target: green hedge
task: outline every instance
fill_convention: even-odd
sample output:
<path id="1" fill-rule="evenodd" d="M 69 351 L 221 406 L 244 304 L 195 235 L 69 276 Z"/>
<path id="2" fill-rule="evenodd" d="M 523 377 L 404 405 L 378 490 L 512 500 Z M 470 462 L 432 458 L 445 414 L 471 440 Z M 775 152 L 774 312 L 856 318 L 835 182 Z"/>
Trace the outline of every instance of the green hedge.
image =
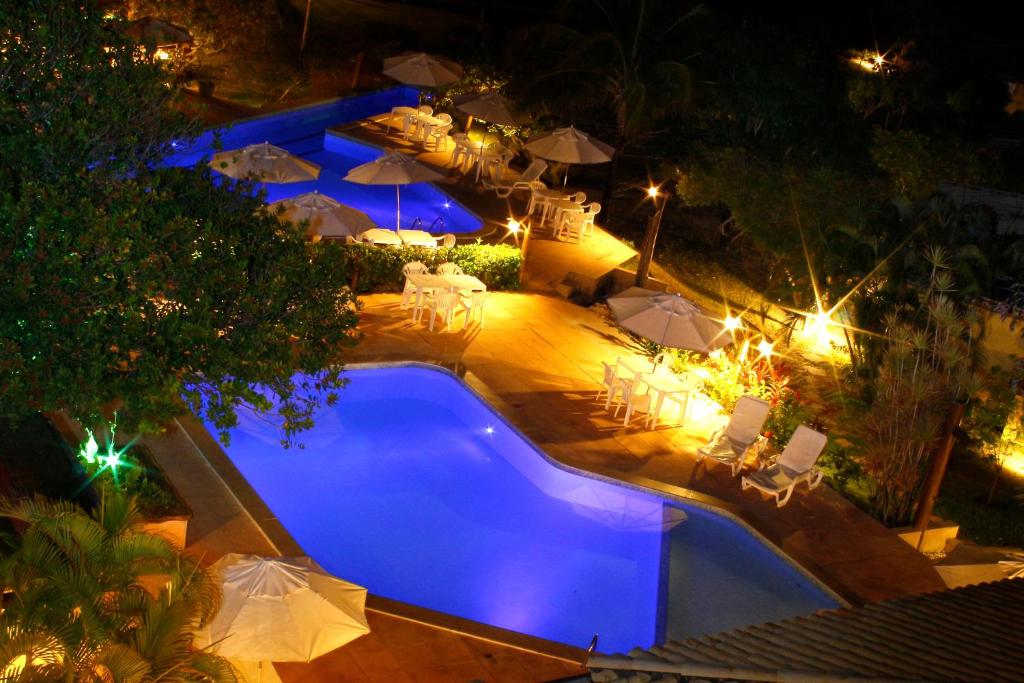
<path id="1" fill-rule="evenodd" d="M 514 290 L 519 288 L 520 250 L 512 245 L 492 245 L 480 244 L 458 245 L 452 248 L 398 247 L 375 246 L 362 244 L 352 244 L 344 246 L 345 258 L 353 289 L 358 292 L 367 292 L 382 289 L 400 289 L 405 282 L 401 270 L 405 264 L 412 261 L 420 261 L 433 271 L 439 265 L 445 262 L 458 264 L 466 274 L 475 276 L 485 283 L 490 290 Z"/>

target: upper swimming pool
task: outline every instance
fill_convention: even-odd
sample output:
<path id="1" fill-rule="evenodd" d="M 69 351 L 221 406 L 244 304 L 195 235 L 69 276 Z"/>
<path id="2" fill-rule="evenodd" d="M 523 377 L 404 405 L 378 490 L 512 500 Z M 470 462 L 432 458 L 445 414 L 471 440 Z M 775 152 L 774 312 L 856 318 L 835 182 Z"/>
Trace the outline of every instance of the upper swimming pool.
<path id="1" fill-rule="evenodd" d="M 554 464 L 453 375 L 424 365 L 345 370 L 350 381 L 337 404 L 319 413 L 314 430 L 302 435 L 303 449 L 282 449 L 276 425 L 266 419 L 243 414 L 225 452 L 301 547 L 329 571 L 366 586 L 373 594 L 578 647 L 586 647 L 595 632 L 600 636 L 598 650 L 609 653 L 837 607 L 836 600 L 738 522 L 716 511 L 673 500 Z"/>
<path id="2" fill-rule="evenodd" d="M 395 186 L 368 186 L 342 180 L 351 168 L 377 158 L 384 150 L 343 136 L 327 133 L 328 128 L 389 111 L 395 106 L 417 104 L 417 89 L 402 86 L 379 92 L 356 96 L 247 119 L 220 130 L 204 132 L 191 146 L 184 147 L 166 160 L 169 165 L 192 165 L 214 154 L 214 136 L 219 133 L 222 149 L 229 150 L 256 143 L 269 142 L 320 165 L 323 170 L 316 181 L 297 183 L 263 183 L 269 203 L 315 190 L 364 211 L 381 226 L 393 228 L 395 220 Z M 403 228 L 408 228 L 417 217 L 422 221 L 424 228 L 436 232 L 472 233 L 482 227 L 482 220 L 430 183 L 419 183 L 402 187 L 401 194 Z"/>

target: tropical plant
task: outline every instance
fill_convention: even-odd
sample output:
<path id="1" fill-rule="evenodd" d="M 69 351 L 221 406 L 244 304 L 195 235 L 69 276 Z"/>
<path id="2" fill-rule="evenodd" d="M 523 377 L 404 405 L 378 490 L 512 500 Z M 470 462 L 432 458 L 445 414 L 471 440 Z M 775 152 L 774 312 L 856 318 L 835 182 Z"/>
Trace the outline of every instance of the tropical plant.
<path id="1" fill-rule="evenodd" d="M 0 236 L 1 299 L 0 316 L 0 413 L 19 417 L 38 410 L 65 410 L 88 426 L 101 422 L 104 408 L 119 400 L 125 430 L 156 430 L 171 417 L 192 408 L 224 431 L 234 423 L 236 406 L 246 402 L 263 411 L 281 405 L 289 434 L 306 425 L 316 403 L 330 399 L 341 385 L 340 352 L 355 341 L 356 317 L 339 246 L 307 244 L 300 232 L 268 212 L 252 183 L 216 180 L 207 165 L 167 167 L 166 158 L 195 128 L 172 111 L 176 90 L 166 71 L 124 36 L 122 20 L 104 17 L 98 2 L 43 1 L 0 4 Z M 303 372 L 304 388 L 291 378 Z"/>
<path id="2" fill-rule="evenodd" d="M 874 386 L 874 398 L 867 415 L 866 469 L 876 482 L 872 505 L 875 515 L 888 524 L 901 524 L 909 521 L 919 494 L 924 472 L 954 401 L 966 401 L 979 390 L 976 369 L 980 361 L 977 341 L 982 330 L 978 318 L 949 298 L 955 283 L 950 274 L 947 254 L 942 248 L 933 248 L 926 255 L 931 271 L 927 289 L 920 292 L 919 307 L 905 307 L 888 316 L 885 324 L 886 342 Z"/>
<path id="3" fill-rule="evenodd" d="M 70 503 L 37 498 L 5 503 L 0 514 L 25 529 L 17 536 L 9 536 L 0 563 L 0 577 L 7 593 L 0 621 L 0 664 L 4 681 L 133 682 L 227 683 L 238 680 L 233 667 L 223 658 L 192 646 L 192 632 L 210 620 L 219 606 L 220 592 L 212 577 L 191 558 L 179 552 L 166 539 L 137 530 L 138 514 L 133 499 L 106 494 L 91 515 Z"/>
<path id="4" fill-rule="evenodd" d="M 690 9 L 668 0 L 611 1 L 591 0 L 584 11 L 596 10 L 604 26 L 591 32 L 563 25 L 544 25 L 532 29 L 520 46 L 519 61 L 530 69 L 526 100 L 570 120 L 588 109 L 612 113 L 611 128 L 615 137 L 607 141 L 615 148 L 601 201 L 603 217 L 606 222 L 612 196 L 618 185 L 619 162 L 632 146 L 653 133 L 659 124 L 685 110 L 693 95 L 691 70 L 684 62 L 688 56 L 680 47 L 684 29 L 691 20 L 706 11 L 699 5 Z"/>

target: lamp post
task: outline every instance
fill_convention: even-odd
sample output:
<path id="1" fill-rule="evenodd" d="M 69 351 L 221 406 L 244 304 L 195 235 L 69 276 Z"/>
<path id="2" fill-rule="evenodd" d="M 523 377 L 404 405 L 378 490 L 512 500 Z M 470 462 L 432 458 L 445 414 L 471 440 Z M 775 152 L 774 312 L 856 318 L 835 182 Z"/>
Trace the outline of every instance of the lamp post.
<path id="1" fill-rule="evenodd" d="M 526 261 L 531 232 L 531 227 L 529 222 L 521 222 L 512 217 L 509 217 L 506 224 L 509 234 L 512 234 L 518 246 L 519 242 L 518 237 L 519 232 L 523 232 L 523 240 L 520 247 L 521 255 L 519 271 L 519 278 L 521 283 L 525 276 Z"/>
<path id="2" fill-rule="evenodd" d="M 648 221 L 640 250 L 635 283 L 639 287 L 645 287 L 648 278 L 650 267 L 663 213 L 668 201 L 669 194 L 661 191 L 658 186 L 651 185 L 646 191 L 647 195 L 654 203 L 655 211 Z"/>

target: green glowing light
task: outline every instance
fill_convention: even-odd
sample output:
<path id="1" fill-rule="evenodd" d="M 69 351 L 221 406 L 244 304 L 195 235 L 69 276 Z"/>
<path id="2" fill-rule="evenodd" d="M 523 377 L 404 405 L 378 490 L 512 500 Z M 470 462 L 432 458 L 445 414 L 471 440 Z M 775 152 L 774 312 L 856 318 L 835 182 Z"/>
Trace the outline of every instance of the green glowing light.
<path id="1" fill-rule="evenodd" d="M 90 465 L 96 462 L 96 458 L 99 448 L 92 431 L 87 428 L 88 439 L 80 445 L 78 456 L 83 459 Z"/>

